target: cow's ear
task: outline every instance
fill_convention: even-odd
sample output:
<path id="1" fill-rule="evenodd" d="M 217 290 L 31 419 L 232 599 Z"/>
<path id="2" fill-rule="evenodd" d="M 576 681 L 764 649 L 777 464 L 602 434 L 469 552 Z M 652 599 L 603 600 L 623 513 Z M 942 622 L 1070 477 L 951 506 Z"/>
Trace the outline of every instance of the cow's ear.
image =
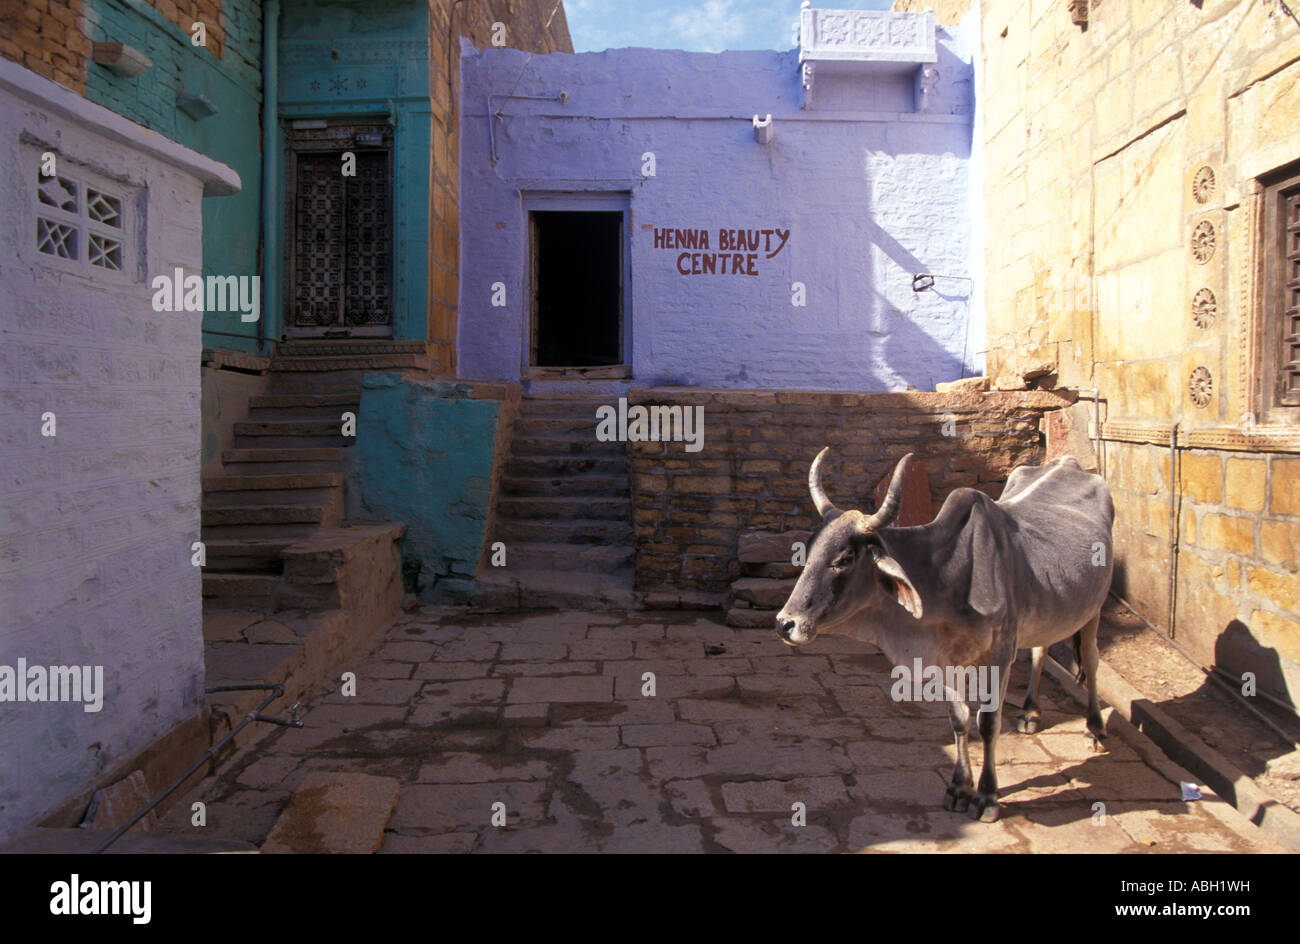
<path id="1" fill-rule="evenodd" d="M 895 595 L 897 602 L 918 620 L 922 618 L 923 608 L 919 594 L 901 566 L 895 559 L 887 555 L 880 555 L 875 558 L 876 566 Z"/>
<path id="2" fill-rule="evenodd" d="M 966 542 L 963 556 L 969 561 L 970 575 L 968 602 L 972 609 L 986 617 L 996 617 L 1004 611 L 1006 605 L 1000 554 L 996 537 L 986 511 L 982 506 L 976 505 L 972 510 L 965 531 Z"/>

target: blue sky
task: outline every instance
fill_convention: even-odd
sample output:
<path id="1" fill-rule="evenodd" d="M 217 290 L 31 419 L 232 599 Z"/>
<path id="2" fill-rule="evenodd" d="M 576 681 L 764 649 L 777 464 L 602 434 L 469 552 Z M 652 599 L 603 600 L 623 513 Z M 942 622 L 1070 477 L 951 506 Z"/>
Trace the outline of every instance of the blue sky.
<path id="1" fill-rule="evenodd" d="M 798 21 L 799 0 L 617 0 L 563 0 L 575 53 L 631 46 L 713 52 L 726 50 L 793 49 L 794 24 Z M 844 9 L 890 9 L 890 0 L 837 0 L 813 5 Z"/>

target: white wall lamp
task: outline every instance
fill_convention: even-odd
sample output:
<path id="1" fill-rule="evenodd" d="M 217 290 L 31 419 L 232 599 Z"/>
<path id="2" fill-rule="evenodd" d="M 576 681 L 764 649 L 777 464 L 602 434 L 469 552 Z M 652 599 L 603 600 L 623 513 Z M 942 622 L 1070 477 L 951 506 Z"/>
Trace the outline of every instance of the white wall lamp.
<path id="1" fill-rule="evenodd" d="M 123 77 L 135 77 L 153 66 L 151 60 L 140 51 L 122 42 L 95 42 L 92 47 L 92 61 Z"/>
<path id="2" fill-rule="evenodd" d="M 770 143 L 773 137 L 773 121 L 772 116 L 769 112 L 765 119 L 760 119 L 758 115 L 754 115 L 752 120 L 755 138 L 756 141 L 760 144 L 766 145 Z"/>

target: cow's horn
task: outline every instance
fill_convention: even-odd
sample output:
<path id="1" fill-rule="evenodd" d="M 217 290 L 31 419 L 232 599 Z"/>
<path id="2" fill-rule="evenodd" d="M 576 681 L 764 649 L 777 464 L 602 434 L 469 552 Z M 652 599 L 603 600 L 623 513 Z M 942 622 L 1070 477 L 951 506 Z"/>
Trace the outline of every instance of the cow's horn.
<path id="1" fill-rule="evenodd" d="M 815 458 L 810 468 L 808 483 L 812 499 L 819 514 L 824 518 L 830 513 L 836 510 L 834 505 L 827 496 L 821 484 L 821 468 L 823 460 L 829 451 L 829 447 L 824 447 Z"/>
<path id="2" fill-rule="evenodd" d="M 879 510 L 864 521 L 861 526 L 864 531 L 877 531 L 890 525 L 900 510 L 906 470 L 913 454 L 909 453 L 903 456 L 898 463 L 893 474 L 887 494 Z"/>

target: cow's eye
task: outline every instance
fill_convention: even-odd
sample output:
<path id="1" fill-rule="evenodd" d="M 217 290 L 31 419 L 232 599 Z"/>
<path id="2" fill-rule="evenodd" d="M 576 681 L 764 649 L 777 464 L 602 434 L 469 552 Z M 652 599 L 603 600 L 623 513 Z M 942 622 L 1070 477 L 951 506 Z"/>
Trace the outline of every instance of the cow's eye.
<path id="1" fill-rule="evenodd" d="M 847 553 L 835 558 L 831 565 L 835 569 L 844 569 L 850 566 L 853 562 L 853 556 L 851 553 Z"/>

